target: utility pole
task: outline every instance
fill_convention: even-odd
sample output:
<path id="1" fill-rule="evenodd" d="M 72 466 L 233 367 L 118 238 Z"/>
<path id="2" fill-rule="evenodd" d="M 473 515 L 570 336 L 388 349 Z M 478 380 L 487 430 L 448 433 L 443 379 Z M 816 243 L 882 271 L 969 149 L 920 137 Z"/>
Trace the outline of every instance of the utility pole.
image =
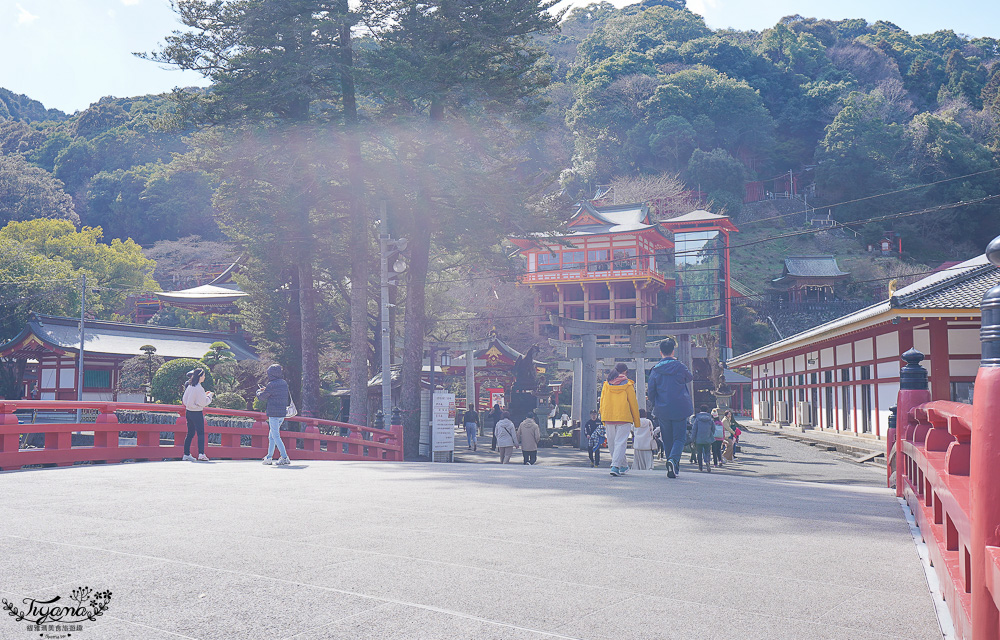
<path id="1" fill-rule="evenodd" d="M 86 275 L 82 273 L 81 278 L 80 326 L 80 333 L 79 356 L 77 382 L 77 401 L 83 401 L 84 363 L 85 321 Z M 76 422 L 80 424 L 82 417 L 82 409 L 78 408 L 76 412 Z"/>

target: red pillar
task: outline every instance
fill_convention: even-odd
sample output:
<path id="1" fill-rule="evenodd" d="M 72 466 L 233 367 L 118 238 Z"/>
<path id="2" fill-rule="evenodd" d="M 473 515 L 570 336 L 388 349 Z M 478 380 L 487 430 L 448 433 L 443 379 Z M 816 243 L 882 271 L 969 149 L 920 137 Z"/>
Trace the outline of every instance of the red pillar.
<path id="1" fill-rule="evenodd" d="M 996 604 L 987 587 L 988 559 L 986 546 L 1000 546 L 1000 467 L 997 463 L 1000 458 L 1000 286 L 996 286 L 986 293 L 981 304 L 981 326 L 982 358 L 976 381 L 970 444 L 970 508 L 971 612 L 972 640 L 1000 640 L 1000 618 Z M 995 266 L 1000 265 L 1000 236 L 991 242 L 986 250 L 986 255 Z"/>
<path id="2" fill-rule="evenodd" d="M 949 354 L 947 321 L 943 319 L 932 319 L 929 324 L 930 344 L 930 358 L 932 365 L 930 375 L 930 392 L 932 400 L 951 400 L 950 387 Z"/>

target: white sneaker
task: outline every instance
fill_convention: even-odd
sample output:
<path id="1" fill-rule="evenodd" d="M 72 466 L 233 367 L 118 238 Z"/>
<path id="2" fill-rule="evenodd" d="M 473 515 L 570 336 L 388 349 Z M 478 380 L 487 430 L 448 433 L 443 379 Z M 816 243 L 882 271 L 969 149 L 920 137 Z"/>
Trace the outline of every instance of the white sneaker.
<path id="1" fill-rule="evenodd" d="M 210 461 L 210 460 L 204 453 L 200 453 L 197 459 L 199 461 Z"/>
<path id="2" fill-rule="evenodd" d="M 267 465 L 272 465 L 273 463 L 273 459 L 269 457 L 265 457 L 262 461 L 262 464 Z"/>
<path id="3" fill-rule="evenodd" d="M 290 465 L 290 461 L 289 458 L 285 457 L 281 457 L 275 464 L 276 466 L 285 465 Z"/>
<path id="4" fill-rule="evenodd" d="M 196 461 L 194 457 L 189 454 L 184 454 L 182 458 L 183 461 Z"/>

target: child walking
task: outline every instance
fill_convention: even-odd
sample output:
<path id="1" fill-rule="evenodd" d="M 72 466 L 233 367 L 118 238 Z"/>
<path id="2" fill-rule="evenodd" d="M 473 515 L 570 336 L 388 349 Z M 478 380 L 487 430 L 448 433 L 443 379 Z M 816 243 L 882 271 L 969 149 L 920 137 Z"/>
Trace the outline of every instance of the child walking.
<path id="1" fill-rule="evenodd" d="M 651 420 L 647 417 L 647 413 L 645 409 L 640 409 L 639 413 L 640 417 L 640 423 L 639 428 L 635 429 L 633 434 L 634 466 L 636 470 L 652 470 L 653 466 L 653 452 L 656 446 L 653 437 L 653 425 Z"/>
<path id="2" fill-rule="evenodd" d="M 701 405 L 698 412 L 692 419 L 692 438 L 699 470 L 711 472 L 712 464 L 710 453 L 714 441 L 715 427 L 715 422 L 709 413 L 707 405 Z"/>

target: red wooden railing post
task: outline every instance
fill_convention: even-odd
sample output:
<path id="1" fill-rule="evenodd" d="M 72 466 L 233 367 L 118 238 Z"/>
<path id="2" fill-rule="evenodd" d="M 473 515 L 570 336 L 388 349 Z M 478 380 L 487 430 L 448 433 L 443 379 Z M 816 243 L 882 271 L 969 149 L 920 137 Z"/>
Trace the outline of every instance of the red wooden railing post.
<path id="1" fill-rule="evenodd" d="M 14 413 L 17 404 L 0 403 L 0 453 L 18 454 L 19 448 L 20 429 L 16 426 L 19 424 L 18 418 Z"/>
<path id="2" fill-rule="evenodd" d="M 930 400 L 926 369 L 919 364 L 924 358 L 923 353 L 911 348 L 900 357 L 907 363 L 900 371 L 900 390 L 897 397 L 897 422 L 895 432 L 894 451 L 890 449 L 887 453 L 887 460 L 891 460 L 894 452 L 896 462 L 896 480 L 895 484 L 897 497 L 903 497 L 903 489 L 902 474 L 906 474 L 908 461 L 903 452 L 903 442 L 917 425 L 911 414 L 912 409 Z"/>
<path id="3" fill-rule="evenodd" d="M 984 294 L 981 306 L 981 327 L 982 359 L 974 387 L 973 418 L 970 441 L 971 449 L 970 469 L 971 527 L 970 531 L 972 640 L 1000 640 L 1000 620 L 996 603 L 987 586 L 987 575 L 989 571 L 987 547 L 1000 547 L 1000 284 Z M 1000 236 L 989 244 L 985 253 L 992 264 L 1000 267 Z"/>

